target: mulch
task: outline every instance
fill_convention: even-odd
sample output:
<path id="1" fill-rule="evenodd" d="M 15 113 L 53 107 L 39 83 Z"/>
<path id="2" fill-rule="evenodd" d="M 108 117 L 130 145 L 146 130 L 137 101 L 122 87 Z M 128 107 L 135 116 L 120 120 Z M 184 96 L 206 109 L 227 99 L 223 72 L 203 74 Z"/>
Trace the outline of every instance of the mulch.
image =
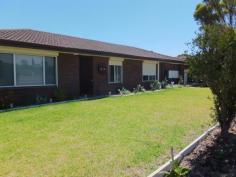
<path id="1" fill-rule="evenodd" d="M 191 169 L 189 176 L 192 177 L 236 177 L 236 124 L 234 124 L 231 129 L 229 135 L 228 139 L 223 139 L 220 135 L 220 128 L 218 127 L 213 130 L 194 150 L 193 152 L 184 158 L 181 162 L 181 166 Z"/>

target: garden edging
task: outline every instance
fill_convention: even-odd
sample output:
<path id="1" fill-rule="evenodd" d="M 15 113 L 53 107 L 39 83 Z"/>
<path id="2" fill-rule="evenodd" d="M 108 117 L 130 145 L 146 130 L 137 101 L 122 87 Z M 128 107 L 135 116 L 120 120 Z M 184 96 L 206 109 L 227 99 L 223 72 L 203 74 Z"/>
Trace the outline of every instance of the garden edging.
<path id="1" fill-rule="evenodd" d="M 196 139 L 181 151 L 174 157 L 174 160 L 182 160 L 186 155 L 190 154 L 199 143 L 201 141 L 214 129 L 218 126 L 218 122 L 217 124 L 210 128 L 204 133 Z M 171 168 L 171 160 L 170 160 L 161 166 L 155 171 L 149 175 L 147 176 L 150 177 L 162 177 L 165 171 L 169 171 Z"/>

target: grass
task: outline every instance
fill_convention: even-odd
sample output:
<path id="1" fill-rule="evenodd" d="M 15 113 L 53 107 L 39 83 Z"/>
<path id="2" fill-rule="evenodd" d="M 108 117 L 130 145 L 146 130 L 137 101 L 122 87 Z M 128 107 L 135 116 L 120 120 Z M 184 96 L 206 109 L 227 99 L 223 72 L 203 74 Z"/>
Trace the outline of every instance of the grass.
<path id="1" fill-rule="evenodd" d="M 169 89 L 160 92 L 146 93 L 133 96 L 113 97 L 98 100 L 75 102 L 40 107 L 2 113 L 0 113 L 0 176 L 20 176 L 24 177 L 41 176 L 89 176 L 103 177 L 106 176 L 146 176 L 155 169 L 159 165 L 169 159 L 169 150 L 172 145 L 178 151 L 180 150 L 193 140 L 212 124 L 209 114 L 213 102 L 207 97 L 212 97 L 208 88 L 177 88 L 175 89 Z"/>

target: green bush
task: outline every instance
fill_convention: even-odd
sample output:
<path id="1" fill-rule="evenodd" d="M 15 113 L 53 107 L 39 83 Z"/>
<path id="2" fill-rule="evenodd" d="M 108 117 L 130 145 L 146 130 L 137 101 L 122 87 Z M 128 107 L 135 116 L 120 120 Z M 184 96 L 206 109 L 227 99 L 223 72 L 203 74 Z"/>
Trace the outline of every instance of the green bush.
<path id="1" fill-rule="evenodd" d="M 164 89 L 167 87 L 168 83 L 168 81 L 166 79 L 162 81 L 161 84 L 161 88 Z"/>
<path id="2" fill-rule="evenodd" d="M 189 173 L 190 170 L 186 168 L 180 166 L 180 162 L 178 161 L 174 161 L 173 164 L 172 168 L 170 172 L 165 172 L 164 177 L 187 177 Z"/>
<path id="3" fill-rule="evenodd" d="M 155 91 L 156 90 L 160 90 L 161 88 L 161 83 L 158 81 L 154 81 L 154 82 L 150 84 L 150 86 L 151 90 Z"/>

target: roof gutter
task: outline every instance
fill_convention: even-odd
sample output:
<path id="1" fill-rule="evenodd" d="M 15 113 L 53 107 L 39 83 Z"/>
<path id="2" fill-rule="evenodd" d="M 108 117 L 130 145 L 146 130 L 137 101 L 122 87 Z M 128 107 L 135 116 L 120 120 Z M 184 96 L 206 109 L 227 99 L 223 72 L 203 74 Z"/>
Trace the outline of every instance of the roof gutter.
<path id="1" fill-rule="evenodd" d="M 99 56 L 110 56 L 127 58 L 132 59 L 142 59 L 158 61 L 163 62 L 172 62 L 180 64 L 184 64 L 186 62 L 182 61 L 169 59 L 157 58 L 144 57 L 140 56 L 135 56 L 131 55 L 114 53 L 110 52 L 98 51 L 92 50 L 78 49 L 62 47 L 50 46 L 51 45 L 38 44 L 32 43 L 22 42 L 7 40 L 1 40 L 0 38 L 0 45 L 6 46 L 19 47 L 38 49 L 50 50 L 60 52 L 72 53 L 85 54 L 89 54 Z"/>

